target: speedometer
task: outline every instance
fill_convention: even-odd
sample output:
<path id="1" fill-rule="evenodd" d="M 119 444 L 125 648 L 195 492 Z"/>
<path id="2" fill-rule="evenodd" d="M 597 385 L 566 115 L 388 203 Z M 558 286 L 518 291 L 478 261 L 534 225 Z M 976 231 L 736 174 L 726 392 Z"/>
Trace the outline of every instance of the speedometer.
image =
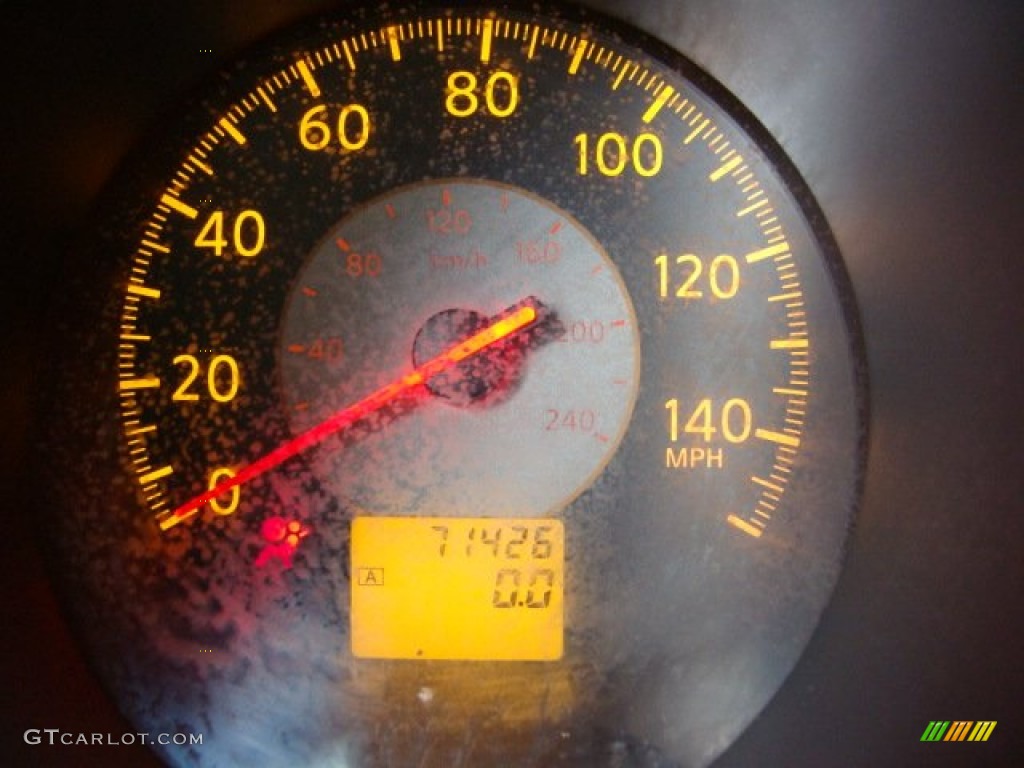
<path id="1" fill-rule="evenodd" d="M 155 745 L 171 764 L 414 766 L 706 765 L 728 746 L 766 703 L 795 663 L 832 591 L 859 490 L 866 396 L 852 298 L 827 226 L 797 173 L 748 112 L 695 66 L 633 29 L 568 8 L 416 7 L 355 11 L 302 25 L 234 66 L 164 134 L 151 137 L 113 188 L 85 247 L 114 265 L 94 274 L 62 347 L 67 363 L 52 392 L 50 532 L 87 642 L 107 686 L 140 731 L 203 733 L 202 746 Z"/>

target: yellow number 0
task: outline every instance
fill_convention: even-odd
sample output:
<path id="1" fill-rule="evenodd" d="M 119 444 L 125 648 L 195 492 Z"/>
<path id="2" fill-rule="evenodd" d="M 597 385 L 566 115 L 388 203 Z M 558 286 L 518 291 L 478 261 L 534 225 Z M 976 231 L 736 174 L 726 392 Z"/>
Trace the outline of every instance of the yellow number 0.
<path id="1" fill-rule="evenodd" d="M 209 503 L 210 507 L 216 514 L 224 516 L 229 515 L 236 511 L 240 500 L 240 487 L 236 485 L 227 492 L 230 496 L 226 505 L 221 503 L 217 498 L 211 499 Z M 208 484 L 208 490 L 213 490 L 221 480 L 234 477 L 235 473 L 230 469 L 221 467 L 216 469 L 211 473 Z"/>

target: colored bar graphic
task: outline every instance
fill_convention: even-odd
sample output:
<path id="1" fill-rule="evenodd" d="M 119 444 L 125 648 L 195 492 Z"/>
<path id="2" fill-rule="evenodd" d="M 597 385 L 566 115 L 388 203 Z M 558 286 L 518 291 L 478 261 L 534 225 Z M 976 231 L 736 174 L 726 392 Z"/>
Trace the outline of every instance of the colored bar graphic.
<path id="1" fill-rule="evenodd" d="M 920 740 L 932 742 L 942 741 L 951 742 L 974 741 L 988 741 L 998 721 L 930 721 Z"/>
<path id="2" fill-rule="evenodd" d="M 979 721 L 968 737 L 968 741 L 987 741 L 996 726 L 996 721 Z"/>
<path id="3" fill-rule="evenodd" d="M 951 726 L 944 740 L 945 741 L 962 741 L 966 736 L 970 727 L 974 723 L 970 721 L 954 721 Z"/>
<path id="4" fill-rule="evenodd" d="M 949 726 L 949 721 L 931 721 L 922 736 L 920 741 L 940 741 L 945 733 Z"/>

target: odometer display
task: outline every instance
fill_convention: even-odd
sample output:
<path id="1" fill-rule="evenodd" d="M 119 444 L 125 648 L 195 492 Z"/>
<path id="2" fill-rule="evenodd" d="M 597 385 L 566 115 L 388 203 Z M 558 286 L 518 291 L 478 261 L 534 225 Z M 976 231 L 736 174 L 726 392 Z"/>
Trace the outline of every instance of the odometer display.
<path id="1" fill-rule="evenodd" d="M 72 343 L 56 418 L 94 444 L 57 465 L 55 532 L 98 648 L 97 666 L 134 721 L 149 731 L 204 730 L 211 734 L 202 752 L 162 751 L 177 764 L 604 765 L 621 747 L 671 764 L 706 765 L 734 739 L 774 693 L 800 654 L 831 592 L 858 491 L 864 397 L 850 297 L 829 231 L 797 174 L 752 117 L 699 69 L 637 32 L 574 11 L 463 8 L 359 10 L 339 19 L 312 22 L 255 53 L 187 111 L 182 130 L 155 144 L 115 199 L 118 212 L 98 224 L 94 251 L 120 260 L 104 315 L 78 323 L 102 343 Z M 93 379 L 106 383 L 98 395 L 81 394 Z"/>
<path id="2" fill-rule="evenodd" d="M 429 518 L 358 517 L 352 523 L 352 653 L 360 658 L 519 660 L 556 660 L 562 656 L 563 636 L 564 528 L 559 519 Z"/>

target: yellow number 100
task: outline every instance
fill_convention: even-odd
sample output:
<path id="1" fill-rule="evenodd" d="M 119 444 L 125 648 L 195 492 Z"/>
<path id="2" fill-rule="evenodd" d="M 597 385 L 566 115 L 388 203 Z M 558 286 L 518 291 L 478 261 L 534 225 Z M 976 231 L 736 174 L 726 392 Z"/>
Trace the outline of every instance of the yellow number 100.
<path id="1" fill-rule="evenodd" d="M 622 174 L 629 165 L 637 175 L 644 177 L 652 177 L 661 170 L 663 162 L 663 148 L 660 138 L 652 133 L 642 133 L 631 142 L 627 137 L 615 132 L 607 132 L 597 137 L 593 152 L 593 159 L 599 173 L 604 176 L 616 177 Z M 588 175 L 591 156 L 590 137 L 585 132 L 575 135 L 574 142 L 579 150 L 577 171 L 581 175 Z"/>

